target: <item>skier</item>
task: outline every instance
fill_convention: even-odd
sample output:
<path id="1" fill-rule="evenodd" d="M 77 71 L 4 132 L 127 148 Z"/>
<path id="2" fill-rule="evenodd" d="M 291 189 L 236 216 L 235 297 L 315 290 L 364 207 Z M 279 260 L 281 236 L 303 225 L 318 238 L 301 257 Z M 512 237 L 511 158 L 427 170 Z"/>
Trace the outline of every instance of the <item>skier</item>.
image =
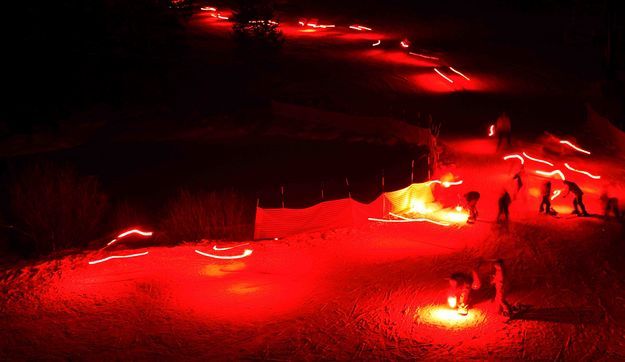
<path id="1" fill-rule="evenodd" d="M 543 185 L 541 190 L 542 196 L 542 200 L 540 205 L 539 212 L 542 213 L 544 209 L 545 214 L 550 214 L 552 213 L 551 206 L 551 198 L 550 200 L 552 186 L 551 181 L 547 180 Z"/>
<path id="2" fill-rule="evenodd" d="M 477 204 L 480 198 L 480 196 L 479 192 L 475 191 L 470 191 L 464 195 L 466 202 L 467 209 L 469 210 L 469 216 L 467 220 L 467 223 L 471 224 L 475 223 L 476 220 L 478 215 Z"/>
<path id="3" fill-rule="evenodd" d="M 505 138 L 507 142 L 508 147 L 511 146 L 511 122 L 506 112 L 502 112 L 498 118 L 495 123 L 495 131 L 498 136 L 498 140 L 497 147 L 498 151 L 501 146 L 504 139 Z"/>
<path id="4" fill-rule="evenodd" d="M 589 216 L 583 203 L 583 192 L 579 186 L 575 183 L 567 180 L 564 181 L 564 183 L 567 188 L 567 191 L 564 197 L 568 196 L 568 194 L 572 192 L 575 196 L 573 201 L 574 209 L 573 214 L 580 216 Z M 581 213 L 579 212 L 581 207 Z"/>
<path id="5" fill-rule="evenodd" d="M 508 223 L 509 219 L 509 206 L 511 203 L 511 198 L 507 190 L 504 190 L 498 201 L 498 211 L 497 222 L 500 223 Z"/>
<path id="6" fill-rule="evenodd" d="M 604 208 L 604 218 L 607 219 L 609 218 L 610 212 L 612 212 L 617 220 L 620 220 L 620 211 L 618 205 L 618 199 L 615 197 L 609 197 L 608 192 L 603 192 L 600 197 L 602 203 Z"/>
<path id="7" fill-rule="evenodd" d="M 450 299 L 454 301 L 453 305 L 450 303 L 451 308 L 457 308 L 458 314 L 464 316 L 468 314 L 471 292 L 472 289 L 476 290 L 480 288 L 479 278 L 476 271 L 474 269 L 470 274 L 459 272 L 453 273 L 449 279 L 449 283 L 450 289 L 449 293 Z"/>
<path id="8" fill-rule="evenodd" d="M 505 296 L 505 288 L 504 279 L 505 275 L 503 261 L 502 259 L 499 259 L 493 263 L 494 269 L 494 273 L 491 280 L 491 285 L 495 286 L 495 298 L 494 300 L 498 307 L 498 313 L 507 317 L 511 316 L 512 308 Z"/>

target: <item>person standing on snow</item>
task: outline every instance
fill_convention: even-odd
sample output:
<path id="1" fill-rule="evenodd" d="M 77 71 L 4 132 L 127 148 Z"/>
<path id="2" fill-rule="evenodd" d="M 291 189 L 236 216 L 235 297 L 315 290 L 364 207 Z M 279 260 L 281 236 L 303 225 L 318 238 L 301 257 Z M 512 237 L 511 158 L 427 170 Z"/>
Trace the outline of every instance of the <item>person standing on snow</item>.
<path id="1" fill-rule="evenodd" d="M 508 223 L 509 219 L 509 206 L 511 203 L 511 199 L 510 195 L 507 190 L 504 190 L 503 193 L 498 200 L 498 210 L 497 223 Z"/>
<path id="2" fill-rule="evenodd" d="M 457 308 L 458 314 L 465 316 L 468 312 L 470 302 L 471 290 L 475 290 L 480 288 L 480 282 L 477 273 L 474 269 L 470 274 L 459 272 L 453 273 L 449 279 L 449 284 L 450 288 L 449 295 L 451 299 L 455 301 L 453 305 L 449 304 L 453 308 Z"/>
<path id="3" fill-rule="evenodd" d="M 567 188 L 567 193 L 562 197 L 567 197 L 570 192 L 574 193 L 575 197 L 573 201 L 574 209 L 573 214 L 580 216 L 589 216 L 583 203 L 583 192 L 579 186 L 575 183 L 567 180 L 564 181 L 564 183 Z M 581 207 L 581 213 L 579 212 Z"/>
<path id="4" fill-rule="evenodd" d="M 539 214 L 543 212 L 543 209 L 547 215 L 548 214 L 552 213 L 551 208 L 551 192 L 552 186 L 551 181 L 547 180 L 543 185 L 541 190 L 542 198 L 539 210 Z"/>
<path id="5" fill-rule="evenodd" d="M 507 142 L 507 146 L 510 147 L 511 145 L 511 122 L 506 112 L 502 112 L 496 121 L 495 126 L 495 131 L 498 137 L 497 149 L 499 150 L 501 146 L 504 139 L 505 138 Z"/>
<path id="6" fill-rule="evenodd" d="M 519 195 L 521 190 L 523 186 L 523 184 L 522 177 L 523 179 L 525 173 L 523 164 L 517 173 L 513 176 L 512 181 L 513 179 L 515 186 L 514 197 L 515 201 Z"/>
<path id="7" fill-rule="evenodd" d="M 604 191 L 600 197 L 600 201 L 602 202 L 604 210 L 604 219 L 608 219 L 611 212 L 612 212 L 617 220 L 621 220 L 620 211 L 618 205 L 618 199 L 615 197 L 609 197 L 607 191 Z"/>
<path id="8" fill-rule="evenodd" d="M 464 195 L 466 202 L 467 209 L 469 210 L 469 216 L 467 220 L 467 223 L 471 224 L 475 223 L 476 220 L 478 215 L 477 204 L 480 198 L 480 196 L 479 192 L 475 191 L 470 191 Z"/>
<path id="9" fill-rule="evenodd" d="M 504 281 L 505 276 L 503 260 L 499 259 L 493 263 L 494 269 L 494 273 L 491 279 L 491 283 L 495 288 L 495 297 L 494 301 L 498 307 L 498 313 L 508 317 L 511 316 L 512 308 L 506 298 L 505 291 L 506 293 Z"/>

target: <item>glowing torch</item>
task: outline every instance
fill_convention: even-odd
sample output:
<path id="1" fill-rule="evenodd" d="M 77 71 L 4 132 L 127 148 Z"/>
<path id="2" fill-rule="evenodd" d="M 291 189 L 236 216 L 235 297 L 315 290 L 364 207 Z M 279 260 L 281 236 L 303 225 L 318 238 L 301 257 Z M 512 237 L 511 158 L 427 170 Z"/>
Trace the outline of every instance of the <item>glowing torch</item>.
<path id="1" fill-rule="evenodd" d="M 450 308 L 455 309 L 457 305 L 457 298 L 454 296 L 449 296 L 447 300 Z"/>

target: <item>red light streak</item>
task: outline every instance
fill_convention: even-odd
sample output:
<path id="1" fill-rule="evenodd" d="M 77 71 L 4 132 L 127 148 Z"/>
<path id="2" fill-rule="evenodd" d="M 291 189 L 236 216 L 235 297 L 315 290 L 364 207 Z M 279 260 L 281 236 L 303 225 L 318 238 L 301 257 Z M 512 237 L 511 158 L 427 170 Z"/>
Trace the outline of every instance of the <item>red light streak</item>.
<path id="1" fill-rule="evenodd" d="M 469 78 L 462 73 L 458 71 L 452 67 L 450 65 L 449 69 L 462 77 L 469 81 L 470 81 L 470 78 Z"/>
<path id="2" fill-rule="evenodd" d="M 93 261 L 87 262 L 91 265 L 92 265 L 108 261 L 108 260 L 117 259 L 131 258 L 141 256 L 147 255 L 149 252 L 146 251 L 141 253 L 125 255 L 115 255 L 111 256 L 101 259 Z"/>
<path id="3" fill-rule="evenodd" d="M 411 52 L 409 52 L 409 54 L 415 56 L 427 59 L 438 60 L 440 59 L 437 57 L 424 55 L 422 54 Z"/>
<path id="4" fill-rule="evenodd" d="M 553 167 L 554 165 L 553 163 L 543 160 L 532 157 L 527 154 L 528 153 L 523 152 L 523 155 L 530 160 L 534 161 L 535 162 L 542 163 Z"/>
<path id="5" fill-rule="evenodd" d="M 253 250 L 249 249 L 245 249 L 243 253 L 239 255 L 225 256 L 216 255 L 202 252 L 196 249 L 195 252 L 201 255 L 217 259 L 228 260 L 239 259 L 244 258 L 252 254 Z"/>
<path id="6" fill-rule="evenodd" d="M 374 47 L 375 47 L 381 44 L 381 40 L 379 40 L 371 45 L 373 46 Z"/>
<path id="7" fill-rule="evenodd" d="M 558 189 L 558 190 L 553 191 L 553 195 L 551 197 L 552 202 L 555 198 L 556 198 L 561 194 L 561 190 Z"/>
<path id="8" fill-rule="evenodd" d="M 582 153 L 584 153 L 590 155 L 591 153 L 591 152 L 581 148 L 577 146 L 566 140 L 560 140 L 561 145 L 562 144 L 565 144 L 574 149 Z"/>
<path id="9" fill-rule="evenodd" d="M 217 245 L 215 245 L 213 246 L 213 250 L 218 251 L 230 250 L 236 248 L 248 245 L 250 244 L 248 243 L 238 245 L 229 247 L 217 247 Z"/>
<path id="10" fill-rule="evenodd" d="M 507 160 L 515 158 L 519 159 L 521 162 L 521 164 L 524 164 L 524 158 L 517 154 L 511 154 L 513 155 L 508 155 L 503 157 L 504 160 Z"/>
<path id="11" fill-rule="evenodd" d="M 490 125 L 489 129 L 489 133 L 488 136 L 491 137 L 495 134 L 494 127 L 494 125 Z"/>
<path id="12" fill-rule="evenodd" d="M 222 14 L 217 14 L 217 18 L 218 18 L 222 20 L 228 20 L 229 18 L 225 16 L 220 15 Z"/>
<path id="13" fill-rule="evenodd" d="M 565 178 L 564 174 L 559 170 L 556 170 L 549 172 L 538 170 L 536 170 L 536 173 L 543 176 L 550 177 L 556 175 L 556 174 L 560 176 L 563 181 L 567 179 Z"/>
<path id="14" fill-rule="evenodd" d="M 570 170 L 575 172 L 583 174 L 591 178 L 596 179 L 600 179 L 601 177 L 602 176 L 594 175 L 586 171 L 580 170 L 578 170 L 572 167 L 567 163 L 564 163 L 565 167 Z"/>
<path id="15" fill-rule="evenodd" d="M 142 236 L 148 237 L 153 235 L 153 232 L 149 231 L 149 232 L 142 231 L 137 229 L 131 229 L 120 234 L 115 238 L 108 243 L 105 247 L 109 246 L 119 240 L 129 235 L 134 234 L 138 234 Z"/>
<path id="16" fill-rule="evenodd" d="M 439 74 L 439 75 L 450 83 L 454 83 L 453 80 L 452 80 L 443 74 L 436 68 L 434 68 L 434 71 Z"/>

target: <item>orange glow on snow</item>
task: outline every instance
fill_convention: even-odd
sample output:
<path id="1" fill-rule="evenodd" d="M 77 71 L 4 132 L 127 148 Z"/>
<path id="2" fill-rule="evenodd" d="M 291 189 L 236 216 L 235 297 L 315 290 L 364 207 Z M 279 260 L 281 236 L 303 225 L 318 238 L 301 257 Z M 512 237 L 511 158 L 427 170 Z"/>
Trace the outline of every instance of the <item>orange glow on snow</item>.
<path id="1" fill-rule="evenodd" d="M 260 288 L 260 287 L 252 285 L 248 283 L 238 283 L 228 288 L 228 291 L 234 294 L 238 294 L 243 295 L 253 293 L 261 289 Z"/>
<path id="2" fill-rule="evenodd" d="M 567 163 L 564 163 L 565 167 L 570 170 L 578 173 L 583 174 L 593 179 L 600 179 L 601 177 L 602 176 L 594 175 L 586 171 L 580 170 L 578 170 L 574 168 Z"/>
<path id="3" fill-rule="evenodd" d="M 515 158 L 520 160 L 521 164 L 524 164 L 525 161 L 524 161 L 523 157 L 517 154 L 511 154 L 513 155 L 508 155 L 503 157 L 504 160 L 514 159 Z"/>
<path id="4" fill-rule="evenodd" d="M 553 163 L 540 159 L 529 156 L 527 153 L 523 152 L 522 154 L 528 159 L 533 161 L 536 162 L 545 164 L 550 166 L 553 167 L 554 165 Z"/>
<path id="5" fill-rule="evenodd" d="M 566 140 L 560 140 L 561 145 L 562 144 L 565 144 L 579 152 L 590 155 L 591 153 L 591 152 L 581 148 L 577 146 Z"/>
<path id="6" fill-rule="evenodd" d="M 226 265 L 214 264 L 205 265 L 200 271 L 200 275 L 214 277 L 220 277 L 236 271 L 241 270 L 247 265 L 243 262 L 237 261 L 239 262 L 234 262 Z"/>
<path id="7" fill-rule="evenodd" d="M 204 256 L 213 258 L 217 259 L 228 260 L 239 259 L 244 258 L 252 254 L 253 250 L 249 249 L 245 249 L 243 253 L 238 255 L 232 255 L 226 256 L 211 254 L 200 251 L 196 249 L 195 251 L 196 253 Z"/>
<path id="8" fill-rule="evenodd" d="M 101 259 L 93 261 L 87 262 L 91 265 L 92 265 L 108 261 L 108 260 L 117 259 L 121 259 L 130 258 L 147 255 L 149 252 L 147 251 L 145 252 L 140 253 L 125 255 L 115 255 L 111 256 Z"/>
<path id="9" fill-rule="evenodd" d="M 485 315 L 480 311 L 476 309 L 470 309 L 466 316 L 459 315 L 455 310 L 447 307 L 439 306 L 429 306 L 424 308 L 420 308 L 417 312 L 418 322 L 443 328 L 450 329 L 460 329 L 476 327 L 485 322 Z"/>
<path id="10" fill-rule="evenodd" d="M 549 177 L 556 175 L 559 175 L 560 177 L 563 181 L 567 179 L 565 178 L 564 174 L 559 170 L 556 170 L 549 172 L 538 170 L 536 170 L 536 173 L 542 176 Z"/>

